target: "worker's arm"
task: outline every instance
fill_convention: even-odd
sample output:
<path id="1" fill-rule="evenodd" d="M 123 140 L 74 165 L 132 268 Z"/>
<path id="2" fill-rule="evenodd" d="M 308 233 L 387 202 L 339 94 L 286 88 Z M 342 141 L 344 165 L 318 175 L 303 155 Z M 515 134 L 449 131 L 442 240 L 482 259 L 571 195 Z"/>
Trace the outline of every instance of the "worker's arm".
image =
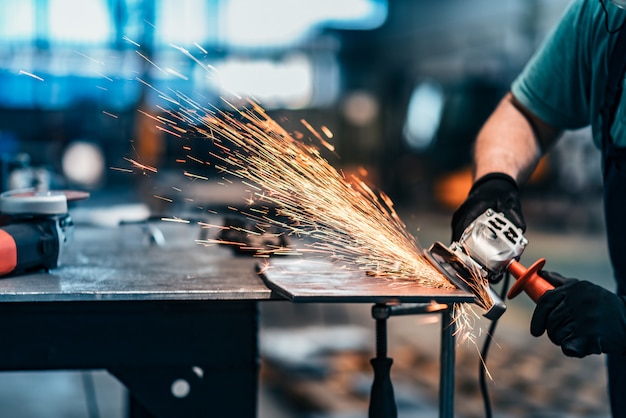
<path id="1" fill-rule="evenodd" d="M 509 92 L 503 99 L 482 128 L 476 140 L 474 152 L 474 178 L 479 179 L 487 174 L 497 172 L 509 175 L 518 183 L 526 181 L 536 166 L 541 156 L 556 140 L 562 131 L 547 124 L 529 111 L 515 99 Z"/>
<path id="2" fill-rule="evenodd" d="M 518 183 L 526 181 L 536 166 L 541 156 L 559 137 L 561 131 L 544 122 L 519 103 L 509 92 L 499 104 L 481 130 L 477 138 L 474 151 L 474 183 L 466 200 L 456 211 L 452 219 L 452 241 L 458 241 L 466 227 L 486 210 L 491 209 L 501 213 L 524 231 L 526 226 L 522 213 L 519 198 Z"/>

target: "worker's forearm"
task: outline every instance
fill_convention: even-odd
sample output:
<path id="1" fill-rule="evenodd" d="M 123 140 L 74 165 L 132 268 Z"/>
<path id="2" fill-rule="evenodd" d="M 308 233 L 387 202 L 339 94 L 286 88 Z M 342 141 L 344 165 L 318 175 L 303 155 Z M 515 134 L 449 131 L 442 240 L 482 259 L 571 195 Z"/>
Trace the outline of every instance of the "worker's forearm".
<path id="1" fill-rule="evenodd" d="M 477 179 L 491 172 L 500 172 L 508 174 L 518 182 L 524 182 L 533 171 L 541 156 L 541 150 L 535 138 L 534 133 L 528 124 L 513 122 L 509 119 L 496 118 L 488 121 L 481 131 L 476 141 L 474 153 L 474 177 Z M 498 109 L 497 114 L 508 110 Z"/>
<path id="2" fill-rule="evenodd" d="M 475 180 L 491 172 L 502 172 L 508 174 L 518 182 L 525 182 L 536 166 L 543 153 L 556 139 L 560 132 L 522 109 L 515 101 L 511 94 L 507 94 L 482 128 L 477 138 L 474 151 L 474 174 Z"/>

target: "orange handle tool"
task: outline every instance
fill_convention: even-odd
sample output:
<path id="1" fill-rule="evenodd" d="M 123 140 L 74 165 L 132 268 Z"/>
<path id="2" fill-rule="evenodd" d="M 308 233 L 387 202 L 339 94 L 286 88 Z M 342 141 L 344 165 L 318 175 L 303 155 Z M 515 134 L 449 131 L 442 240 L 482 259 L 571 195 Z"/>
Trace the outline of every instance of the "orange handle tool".
<path id="1" fill-rule="evenodd" d="M 516 281 L 508 292 L 508 298 L 511 299 L 515 297 L 523 291 L 527 293 L 532 300 L 536 303 L 538 300 L 546 291 L 554 289 L 554 286 L 538 275 L 538 271 L 543 267 L 546 261 L 544 258 L 541 258 L 527 269 L 520 263 L 516 261 L 512 261 L 506 269 L 516 278 Z"/>

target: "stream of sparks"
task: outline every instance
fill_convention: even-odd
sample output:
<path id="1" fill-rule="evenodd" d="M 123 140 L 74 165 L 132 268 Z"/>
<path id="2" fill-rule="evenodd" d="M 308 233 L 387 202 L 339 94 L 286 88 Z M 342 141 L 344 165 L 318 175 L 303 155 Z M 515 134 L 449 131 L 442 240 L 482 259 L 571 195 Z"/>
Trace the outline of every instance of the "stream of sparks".
<path id="1" fill-rule="evenodd" d="M 332 166 L 313 142 L 306 142 L 287 131 L 277 122 L 254 100 L 248 99 L 243 106 L 235 106 L 224 100 L 230 111 L 203 107 L 186 97 L 177 97 L 181 105 L 173 119 L 184 121 L 194 132 L 185 133 L 201 136 L 212 142 L 217 150 L 211 154 L 221 163 L 215 168 L 238 179 L 247 186 L 251 197 L 247 199 L 249 209 L 239 211 L 255 224 L 257 231 L 247 230 L 248 234 L 256 234 L 268 227 L 277 227 L 288 235 L 309 238 L 305 248 L 278 247 L 260 250 L 268 253 L 321 255 L 340 263 L 344 267 L 355 268 L 369 275 L 391 280 L 409 280 L 429 288 L 456 289 L 454 285 L 425 258 L 416 238 L 410 234 L 395 210 L 391 199 L 381 191 L 375 191 L 362 179 L 354 174 L 348 177 Z M 470 304 L 455 304 L 453 319 L 457 327 L 456 334 L 460 343 L 467 342 L 477 348 L 474 326 L 478 317 Z M 305 120 L 300 122 L 324 148 L 334 152 L 334 147 Z M 489 296 L 476 291 L 478 306 L 489 307 L 491 301 Z M 252 208 L 253 203 L 261 204 L 262 209 Z"/>
<path id="2" fill-rule="evenodd" d="M 330 164 L 322 155 L 322 148 L 335 152 L 331 143 L 332 133 L 325 125 L 318 131 L 304 119 L 300 121 L 307 134 L 289 132 L 267 114 L 257 101 L 237 97 L 238 106 L 223 98 L 223 106 L 203 105 L 179 91 L 171 95 L 138 78 L 139 82 L 152 89 L 167 103 L 167 108 L 158 106 L 164 116 L 155 116 L 139 110 L 145 116 L 155 120 L 157 129 L 177 140 L 188 138 L 202 138 L 213 143 L 213 151 L 209 152 L 225 183 L 232 183 L 227 177 L 238 180 L 247 187 L 246 209 L 231 208 L 248 218 L 255 226 L 249 229 L 200 223 L 203 227 L 213 227 L 223 230 L 232 228 L 251 235 L 274 234 L 276 230 L 289 237 L 296 237 L 306 244 L 301 249 L 289 244 L 256 249 L 258 255 L 285 254 L 304 254 L 329 258 L 345 268 L 355 268 L 368 275 L 383 279 L 413 281 L 426 288 L 456 289 L 454 285 L 425 258 L 415 236 L 411 235 L 395 210 L 391 199 L 381 191 L 376 191 L 357 175 L 345 175 Z M 475 344 L 474 323 L 478 316 L 469 304 L 455 304 L 454 320 L 460 340 Z M 184 48 L 171 45 L 210 73 L 215 69 L 202 63 Z M 218 239 L 198 240 L 202 244 L 247 245 L 240 242 L 228 242 Z M 145 173 L 156 169 L 127 158 L 133 167 Z M 485 309 L 492 303 L 477 291 L 477 304 Z M 208 177 L 185 170 L 184 175 L 193 180 L 208 180 Z M 204 159 L 188 154 L 186 158 L 199 162 Z M 164 220 L 180 223 L 178 217 Z M 190 147 L 183 145 L 184 150 L 191 151 Z M 148 63 L 162 70 L 146 58 Z M 315 146 L 313 139 L 322 147 Z"/>
<path id="3" fill-rule="evenodd" d="M 214 166 L 225 175 L 240 179 L 249 188 L 248 204 L 260 203 L 266 210 L 242 211 L 256 226 L 260 232 L 267 226 L 279 227 L 286 235 L 310 238 L 306 252 L 324 255 L 348 267 L 353 266 L 370 275 L 383 278 L 414 280 L 424 287 L 455 289 L 454 285 L 425 259 L 415 237 L 410 234 L 394 209 L 391 199 L 382 192 L 376 192 L 361 178 L 351 175 L 347 178 L 323 157 L 319 147 L 295 137 L 269 116 L 257 102 L 251 99 L 241 100 L 244 105 L 237 106 L 222 98 L 227 111 L 214 106 L 205 106 L 178 91 L 171 95 L 158 89 L 138 76 L 137 81 L 156 92 L 167 104 L 168 108 L 158 106 L 165 116 L 156 116 L 140 111 L 143 115 L 155 120 L 157 129 L 178 139 L 188 136 L 199 137 L 212 141 L 215 151 L 209 153 L 221 163 Z M 333 133 L 327 128 L 322 126 L 321 133 L 305 120 L 301 120 L 302 126 L 323 146 L 333 153 L 334 147 L 329 141 Z M 215 69 L 203 63 L 185 48 L 175 45 L 170 46 L 192 60 L 212 76 Z M 151 171 L 152 167 L 127 159 L 132 164 L 143 171 Z M 208 180 L 205 176 L 185 171 L 185 176 L 195 179 Z M 276 248 L 265 251 L 272 253 L 290 253 L 293 249 Z M 161 71 L 165 70 L 137 51 L 146 62 Z"/>
<path id="4" fill-rule="evenodd" d="M 349 267 L 353 266 L 375 277 L 413 280 L 423 286 L 433 288 L 455 288 L 450 282 L 424 258 L 415 237 L 410 234 L 394 209 L 392 202 L 383 192 L 376 192 L 362 179 L 353 175 L 346 178 L 323 157 L 319 147 L 296 138 L 270 117 L 258 103 L 249 99 L 244 106 L 237 107 L 226 101 L 229 111 L 203 107 L 187 97 L 177 97 L 178 101 L 183 104 L 166 124 L 177 129 L 175 120 L 183 120 L 197 134 L 213 142 L 216 151 L 210 153 L 217 160 L 216 168 L 224 174 L 240 179 L 248 188 L 252 201 L 265 209 L 259 210 L 240 211 L 260 228 L 266 225 L 280 228 L 289 236 L 308 238 L 305 251 L 311 254 L 320 254 Z M 332 146 L 307 121 L 301 121 L 304 127 L 325 147 L 332 151 Z M 265 250 L 271 253 L 292 252 L 287 247 Z"/>

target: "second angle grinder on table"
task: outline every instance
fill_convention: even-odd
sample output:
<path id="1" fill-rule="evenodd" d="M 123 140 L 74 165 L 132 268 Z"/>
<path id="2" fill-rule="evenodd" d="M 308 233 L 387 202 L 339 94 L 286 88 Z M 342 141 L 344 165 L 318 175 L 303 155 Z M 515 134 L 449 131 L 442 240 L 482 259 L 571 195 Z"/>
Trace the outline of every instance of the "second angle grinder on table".
<path id="1" fill-rule="evenodd" d="M 68 211 L 68 201 L 85 199 L 90 195 L 86 192 L 74 191 L 37 191 L 33 189 L 15 190 L 0 193 L 0 276 L 32 270 L 55 268 L 59 265 L 63 247 L 70 241 L 73 228 L 73 223 Z"/>

